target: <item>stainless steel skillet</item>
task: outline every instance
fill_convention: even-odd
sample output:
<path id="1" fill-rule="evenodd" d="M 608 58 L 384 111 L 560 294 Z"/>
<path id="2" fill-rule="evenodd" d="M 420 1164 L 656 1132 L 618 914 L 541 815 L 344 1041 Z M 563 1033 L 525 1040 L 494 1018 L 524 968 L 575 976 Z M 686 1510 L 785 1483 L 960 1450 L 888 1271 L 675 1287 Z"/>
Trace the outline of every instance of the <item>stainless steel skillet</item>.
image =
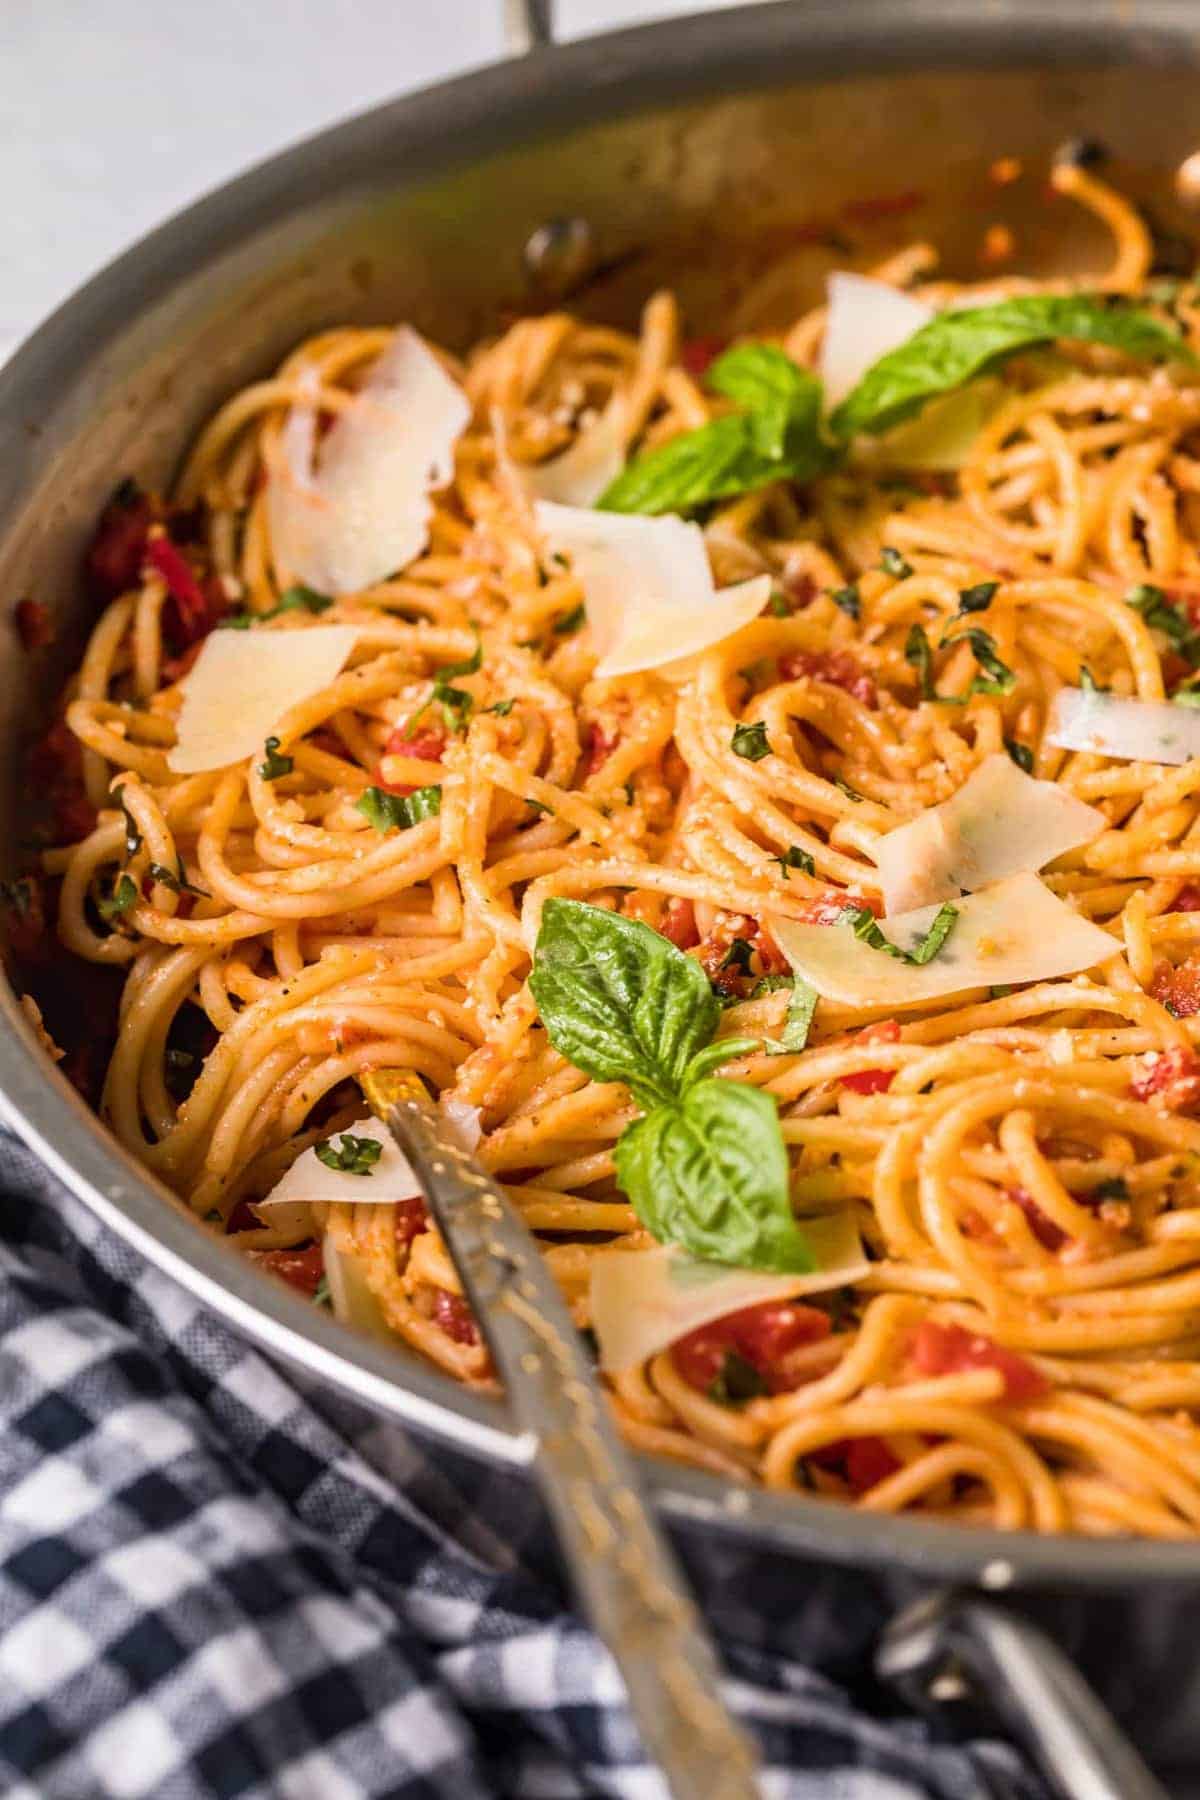
<path id="1" fill-rule="evenodd" d="M 795 307 L 829 267 L 813 237 L 867 199 L 877 203 L 880 245 L 916 233 L 944 246 L 950 268 L 973 269 L 981 227 L 994 216 L 1012 225 L 1024 266 L 1094 262 L 1100 243 L 1064 209 L 1050 210 L 1032 177 L 1000 196 L 985 175 L 995 156 L 1017 154 L 1034 168 L 1067 136 L 1108 142 L 1121 180 L 1150 203 L 1165 234 L 1192 229 L 1172 198 L 1171 172 L 1200 142 L 1200 12 L 1191 0 L 1060 0 L 1052 9 L 1013 0 L 862 0 L 853 8 L 781 0 L 538 52 L 355 119 L 259 167 L 169 223 L 88 284 L 0 371 L 0 595 L 45 599 L 62 626 L 59 644 L 29 661 L 10 633 L 0 669 L 1 821 L 10 844 L 20 781 L 17 748 L 76 654 L 84 626 L 76 563 L 91 522 L 118 473 L 163 479 L 199 421 L 237 385 L 264 371 L 298 336 L 338 319 L 408 319 L 452 342 L 465 342 L 512 309 L 546 303 L 568 275 L 592 275 L 571 302 L 604 318 L 628 319 L 658 281 L 679 286 L 697 330 L 718 321 L 768 255 L 797 252 L 777 303 Z M 811 1660 L 842 1668 L 864 1660 L 886 1614 L 936 1581 L 1020 1596 L 1025 1612 L 1048 1620 L 1159 1765 L 1200 1765 L 1200 1720 L 1190 1625 L 1200 1546 L 1054 1542 L 877 1518 L 770 1494 L 733 1495 L 705 1476 L 657 1464 L 648 1471 L 720 1631 L 767 1629 Z M 406 1357 L 351 1338 L 225 1252 L 115 1148 L 38 1051 L 7 994 L 0 1043 L 0 1100 L 8 1117 L 107 1222 L 249 1336 L 376 1409 L 493 1459 L 520 1462 L 527 1449 L 502 1412 Z M 774 1591 L 742 1604 L 740 1540 L 755 1539 L 791 1553 Z M 564 218 L 583 222 L 537 240 L 583 247 L 579 265 L 525 258 L 537 229 Z"/>

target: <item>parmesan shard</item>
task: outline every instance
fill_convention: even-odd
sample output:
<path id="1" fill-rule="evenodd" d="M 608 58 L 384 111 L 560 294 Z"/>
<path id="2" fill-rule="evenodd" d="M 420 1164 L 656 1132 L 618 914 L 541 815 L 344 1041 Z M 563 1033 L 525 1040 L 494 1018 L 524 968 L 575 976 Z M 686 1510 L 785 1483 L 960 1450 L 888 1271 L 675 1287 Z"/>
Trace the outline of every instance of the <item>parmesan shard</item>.
<path id="1" fill-rule="evenodd" d="M 534 498 L 570 507 L 592 508 L 624 467 L 626 459 L 622 407 L 618 398 L 590 425 L 580 432 L 567 450 L 545 462 L 520 468 L 520 477 L 526 489 Z"/>
<path id="2" fill-rule="evenodd" d="M 829 410 L 841 403 L 878 359 L 902 344 L 935 316 L 933 308 L 889 284 L 854 273 L 835 271 L 828 279 L 828 309 L 818 368 L 825 392 L 825 405 Z"/>
<path id="3" fill-rule="evenodd" d="M 550 545 L 568 556 L 584 591 L 592 642 L 598 657 L 596 677 L 604 679 L 655 669 L 682 676 L 686 661 L 722 641 L 758 617 L 770 594 L 771 577 L 764 575 L 725 589 L 716 590 L 701 529 L 673 515 L 646 517 L 585 510 L 542 501 L 536 507 L 537 523 Z"/>
<path id="4" fill-rule="evenodd" d="M 259 1212 L 284 1203 L 308 1203 L 391 1204 L 422 1195 L 421 1187 L 408 1161 L 384 1127 L 370 1118 L 344 1128 L 355 1139 L 367 1139 L 381 1145 L 381 1154 L 366 1176 L 329 1168 L 317 1157 L 317 1146 L 310 1147 L 298 1157 L 265 1200 L 255 1203 Z M 345 1133 L 333 1132 L 331 1140 L 336 1151 Z"/>
<path id="5" fill-rule="evenodd" d="M 1065 853 L 1091 841 L 1108 827 L 1105 815 L 1052 782 L 1037 780 L 1022 772 L 1005 752 L 986 757 L 951 799 L 880 838 L 872 848 L 888 917 L 982 888 L 1023 871 L 1036 871 Z"/>
<path id="6" fill-rule="evenodd" d="M 1090 689 L 1064 688 L 1057 693 L 1046 728 L 1046 740 L 1057 747 L 1124 760 L 1179 766 L 1200 755 L 1200 710 L 1168 701 L 1149 701 L 1119 696 Z"/>
<path id="7" fill-rule="evenodd" d="M 340 1321 L 379 1339 L 386 1341 L 394 1339 L 381 1304 L 369 1286 L 358 1257 L 339 1249 L 332 1236 L 328 1234 L 323 1241 L 323 1258 L 332 1311 Z"/>
<path id="8" fill-rule="evenodd" d="M 452 479 L 455 443 L 471 418 L 469 398 L 414 331 L 403 325 L 373 368 L 366 383 L 318 445 L 314 407 L 296 408 L 286 422 L 267 485 L 267 508 L 273 546 L 281 565 L 294 577 L 327 594 L 353 593 L 384 579 L 406 566 L 427 546 L 432 493 Z"/>
<path id="9" fill-rule="evenodd" d="M 245 632 L 217 629 L 205 639 L 199 656 L 182 683 L 183 701 L 176 728 L 176 743 L 166 756 L 168 766 L 175 774 L 189 774 L 226 767 L 262 752 L 265 741 L 291 710 L 336 680 L 360 635 L 358 626 L 317 626 Z"/>
<path id="10" fill-rule="evenodd" d="M 958 918 L 942 949 L 926 965 L 911 965 L 858 939 L 849 925 L 811 926 L 772 916 L 769 928 L 795 970 L 824 998 L 849 1007 L 900 1009 L 973 989 L 1053 979 L 1093 968 L 1119 951 L 1119 941 L 1074 911 L 1031 873 L 1025 871 L 957 902 Z M 887 919 L 884 934 L 899 947 L 911 951 L 926 934 L 939 909 L 933 905 Z"/>
<path id="11" fill-rule="evenodd" d="M 804 1275 L 775 1274 L 698 1261 L 675 1245 L 637 1252 L 613 1250 L 593 1257 L 590 1278 L 590 1312 L 603 1368 L 614 1373 L 636 1366 L 694 1330 L 745 1307 L 826 1291 L 860 1280 L 869 1272 L 853 1210 L 847 1207 L 827 1216 L 799 1221 L 820 1268 Z"/>
<path id="12" fill-rule="evenodd" d="M 956 472 L 964 465 L 979 435 L 1007 397 L 1004 385 L 998 378 L 984 376 L 960 389 L 930 401 L 915 417 L 892 429 L 877 440 L 875 449 L 879 462 L 889 467 L 916 470 Z"/>

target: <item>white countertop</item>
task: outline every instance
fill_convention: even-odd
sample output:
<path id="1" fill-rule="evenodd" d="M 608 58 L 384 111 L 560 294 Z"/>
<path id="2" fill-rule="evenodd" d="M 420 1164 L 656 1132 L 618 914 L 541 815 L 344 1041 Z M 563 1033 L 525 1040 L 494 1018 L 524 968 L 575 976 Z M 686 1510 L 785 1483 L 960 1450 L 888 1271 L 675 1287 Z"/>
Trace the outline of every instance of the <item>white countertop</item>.
<path id="1" fill-rule="evenodd" d="M 0 195 L 6 219 L 7 248 L 0 288 L 0 360 L 49 311 L 104 262 L 168 215 L 254 161 L 350 113 L 501 56 L 503 0 L 203 0 L 0 0 Z M 723 0 L 557 0 L 560 35 L 575 36 L 646 19 L 713 8 Z"/>

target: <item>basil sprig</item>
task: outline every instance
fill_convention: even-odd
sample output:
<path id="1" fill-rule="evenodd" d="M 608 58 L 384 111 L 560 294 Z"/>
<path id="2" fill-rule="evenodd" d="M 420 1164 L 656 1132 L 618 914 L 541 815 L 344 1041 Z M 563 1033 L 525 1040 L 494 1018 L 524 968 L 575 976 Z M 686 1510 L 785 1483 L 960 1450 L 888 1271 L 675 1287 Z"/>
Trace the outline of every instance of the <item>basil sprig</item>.
<path id="1" fill-rule="evenodd" d="M 757 1047 L 757 1040 L 713 1040 L 721 1010 L 700 964 L 640 922 L 577 901 L 552 898 L 544 909 L 529 983 L 551 1042 L 565 1058 L 596 1080 L 625 1082 L 645 1114 L 624 1130 L 615 1149 L 617 1179 L 643 1225 L 662 1242 L 679 1244 L 700 1259 L 753 1268 L 806 1273 L 814 1263 L 790 1207 L 787 1157 L 774 1098 L 756 1088 L 711 1075 L 723 1063 Z"/>
<path id="2" fill-rule="evenodd" d="M 712 364 L 705 379 L 712 390 L 736 402 L 743 410 L 713 420 L 638 456 L 611 483 L 598 502 L 599 509 L 625 513 L 655 514 L 690 511 L 708 502 L 753 490 L 780 479 L 806 481 L 825 471 L 835 459 L 820 432 L 821 385 L 813 375 L 797 366 L 779 347 L 763 344 L 746 344 L 727 351 Z"/>
<path id="3" fill-rule="evenodd" d="M 1040 344 L 1061 339 L 1105 345 L 1142 360 L 1173 359 L 1195 365 L 1198 359 L 1178 335 L 1150 313 L 1096 295 L 1022 295 L 986 306 L 943 311 L 903 343 L 879 359 L 831 415 L 830 427 L 841 438 L 886 431 L 918 411 L 928 400 L 958 388 L 1005 357 Z"/>
<path id="4" fill-rule="evenodd" d="M 415 789 L 411 794 L 404 796 L 391 793 L 377 786 L 368 787 L 355 804 L 355 809 L 361 812 L 378 832 L 384 834 L 395 829 L 411 829 L 415 824 L 440 815 L 442 791 L 440 786 L 432 785 Z"/>

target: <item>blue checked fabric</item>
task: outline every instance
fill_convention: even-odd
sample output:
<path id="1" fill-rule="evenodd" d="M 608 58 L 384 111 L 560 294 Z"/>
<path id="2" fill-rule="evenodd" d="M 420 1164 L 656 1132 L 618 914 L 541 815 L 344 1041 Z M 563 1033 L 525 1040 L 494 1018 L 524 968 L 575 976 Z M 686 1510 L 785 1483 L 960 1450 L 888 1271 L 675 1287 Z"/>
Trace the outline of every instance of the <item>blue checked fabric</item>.
<path id="1" fill-rule="evenodd" d="M 326 1395 L 306 1394 L 96 1222 L 12 1137 L 0 1134 L 0 1790 L 7 1800 L 384 1800 L 570 1800 L 591 1795 L 660 1800 L 662 1779 L 642 1761 L 613 1665 L 566 1603 L 540 1507 L 528 1483 L 414 1438 Z M 870 1716 L 829 1680 L 750 1641 L 726 1643 L 729 1700 L 761 1741 L 770 1800 L 1044 1800 L 1041 1789 L 1004 1745 L 935 1743 L 919 1721 Z M 747 1568 L 739 1550 L 739 1592 L 779 1579 L 777 1569 Z"/>

